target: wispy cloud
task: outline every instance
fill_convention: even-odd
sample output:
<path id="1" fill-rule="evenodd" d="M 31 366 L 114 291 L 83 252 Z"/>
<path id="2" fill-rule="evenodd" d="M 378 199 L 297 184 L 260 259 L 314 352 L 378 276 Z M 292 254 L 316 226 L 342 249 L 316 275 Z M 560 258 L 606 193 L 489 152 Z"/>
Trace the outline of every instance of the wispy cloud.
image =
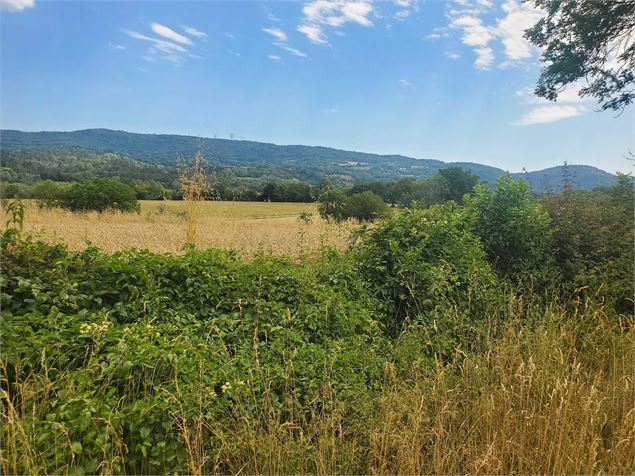
<path id="1" fill-rule="evenodd" d="M 508 0 L 503 4 L 502 9 L 506 14 L 503 18 L 498 20 L 496 30 L 504 46 L 504 52 L 508 61 L 515 62 L 533 57 L 532 47 L 528 41 L 523 37 L 524 31 L 532 26 L 543 16 L 543 12 L 528 6 L 526 4 L 520 5 L 513 0 Z"/>
<path id="2" fill-rule="evenodd" d="M 35 0 L 0 0 L 0 10 L 8 11 L 13 12 L 17 12 L 22 11 L 28 8 L 31 8 L 35 6 Z"/>
<path id="3" fill-rule="evenodd" d="M 187 45 L 193 45 L 192 41 L 188 38 L 176 32 L 168 27 L 158 23 L 151 23 L 151 30 L 155 33 L 171 41 L 182 44 Z"/>
<path id="4" fill-rule="evenodd" d="M 297 31 L 298 31 L 306 35 L 308 39 L 312 42 L 316 44 L 320 44 L 327 43 L 326 37 L 319 26 L 313 25 L 308 25 L 304 24 L 297 27 Z"/>
<path id="5" fill-rule="evenodd" d="M 398 7 L 398 11 L 394 14 L 394 18 L 398 20 L 404 20 L 409 17 L 413 12 L 419 10 L 419 0 L 393 0 L 393 3 Z"/>
<path id="6" fill-rule="evenodd" d="M 492 28 L 485 26 L 480 18 L 476 16 L 463 15 L 453 19 L 450 23 L 450 28 L 461 29 L 463 33 L 462 38 L 462 43 L 473 48 L 476 55 L 475 66 L 480 69 L 488 69 L 491 65 L 494 59 L 493 50 L 487 45 L 495 38 L 495 34 Z"/>
<path id="7" fill-rule="evenodd" d="M 284 50 L 291 54 L 291 55 L 299 57 L 306 57 L 307 55 L 303 52 L 295 48 L 289 46 L 285 44 L 277 45 L 280 47 Z"/>
<path id="8" fill-rule="evenodd" d="M 195 46 L 193 39 L 181 34 L 166 26 L 155 22 L 150 25 L 150 30 L 159 37 L 152 36 L 134 31 L 124 31 L 128 36 L 134 39 L 150 43 L 151 45 L 146 51 L 142 58 L 147 61 L 154 61 L 161 59 L 180 65 L 186 57 L 193 58 L 203 58 L 194 54 L 188 49 Z M 190 27 L 183 26 L 185 33 L 202 38 L 206 34 Z M 187 32 L 187 28 L 196 31 L 196 35 L 191 31 Z"/>
<path id="9" fill-rule="evenodd" d="M 449 18 L 449 28 L 461 30 L 463 44 L 472 47 L 476 55 L 475 66 L 480 69 L 489 69 L 495 61 L 494 51 L 492 45 L 499 42 L 503 48 L 504 62 L 500 65 L 507 66 L 535 57 L 535 50 L 523 36 L 525 30 L 537 22 L 545 13 L 526 4 L 521 4 L 514 0 L 506 0 L 500 5 L 499 16 L 491 22 L 484 22 L 482 14 L 491 12 L 495 7 L 494 2 L 490 0 L 454 0 L 454 6 L 445 13 Z"/>
<path id="10" fill-rule="evenodd" d="M 278 28 L 264 28 L 261 30 L 273 36 L 277 41 L 281 42 L 285 42 L 288 38 L 287 34 L 280 29 Z"/>
<path id="11" fill-rule="evenodd" d="M 126 49 L 125 46 L 124 46 L 120 44 L 114 44 L 111 42 L 109 42 L 108 45 L 111 49 L 118 50 L 124 50 Z"/>
<path id="12" fill-rule="evenodd" d="M 590 110 L 584 105 L 593 101 L 590 97 L 581 97 L 579 93 L 583 86 L 580 81 L 559 94 L 557 104 L 542 97 L 535 96 L 532 88 L 527 88 L 517 91 L 517 95 L 525 104 L 532 105 L 533 109 L 511 124 L 519 126 L 555 122 L 566 118 L 578 116 L 585 113 Z"/>
<path id="13" fill-rule="evenodd" d="M 327 37 L 323 30 L 326 27 L 339 28 L 348 23 L 353 23 L 367 27 L 374 25 L 369 17 L 375 8 L 370 0 L 314 0 L 305 4 L 303 8 L 303 18 L 297 30 L 305 34 L 310 41 L 317 44 L 322 44 L 327 43 Z"/>
<path id="14" fill-rule="evenodd" d="M 275 61 L 280 61 L 281 59 L 281 57 L 277 55 L 268 55 L 268 58 Z"/>
<path id="15" fill-rule="evenodd" d="M 193 37 L 200 38 L 207 38 L 207 34 L 192 27 L 185 25 L 181 25 L 181 27 L 185 32 L 187 34 Z"/>
<path id="16" fill-rule="evenodd" d="M 580 106 L 566 105 L 551 105 L 549 106 L 543 106 L 535 109 L 526 114 L 520 119 L 512 124 L 518 126 L 538 124 L 555 122 L 567 118 L 578 116 L 585 112 L 585 108 Z"/>
<path id="17" fill-rule="evenodd" d="M 307 55 L 303 52 L 297 49 L 292 47 L 287 44 L 288 36 L 285 32 L 278 28 L 264 28 L 261 30 L 271 35 L 274 39 L 273 44 L 294 56 L 301 57 L 306 57 Z"/>

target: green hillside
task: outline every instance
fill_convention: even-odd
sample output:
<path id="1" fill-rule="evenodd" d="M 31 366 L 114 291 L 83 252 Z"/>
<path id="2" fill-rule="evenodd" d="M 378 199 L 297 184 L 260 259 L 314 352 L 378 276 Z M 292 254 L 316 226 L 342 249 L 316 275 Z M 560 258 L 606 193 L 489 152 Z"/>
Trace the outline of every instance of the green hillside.
<path id="1" fill-rule="evenodd" d="M 33 150 L 79 148 L 98 153 L 115 153 L 144 163 L 172 166 L 180 158 L 193 156 L 198 150 L 202 151 L 211 164 L 225 175 L 240 177 L 246 180 L 263 176 L 288 179 L 292 178 L 315 183 L 327 175 L 334 183 L 344 185 L 362 181 L 397 180 L 410 177 L 421 178 L 432 176 L 440 169 L 450 166 L 460 166 L 470 171 L 488 183 L 492 183 L 505 171 L 494 167 L 469 162 L 449 163 L 431 159 L 417 159 L 400 155 L 382 155 L 303 145 L 279 145 L 250 141 L 202 138 L 192 136 L 132 133 L 105 129 L 89 129 L 70 132 L 25 132 L 14 130 L 2 130 L 0 142 L 5 156 L 10 151 L 21 151 L 36 154 Z M 615 176 L 594 167 L 586 166 L 569 166 L 576 187 L 584 189 L 615 184 Z M 562 178 L 561 167 L 555 167 L 530 173 L 526 174 L 533 189 L 546 191 L 559 189 Z"/>

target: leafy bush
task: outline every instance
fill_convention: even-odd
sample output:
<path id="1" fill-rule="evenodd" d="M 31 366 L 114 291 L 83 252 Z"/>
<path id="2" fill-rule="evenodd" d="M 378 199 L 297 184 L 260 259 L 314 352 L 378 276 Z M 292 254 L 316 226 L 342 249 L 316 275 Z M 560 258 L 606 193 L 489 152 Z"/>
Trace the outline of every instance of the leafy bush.
<path id="1" fill-rule="evenodd" d="M 494 269 L 503 276 L 519 282 L 528 276 L 532 279 L 544 279 L 550 270 L 550 239 L 552 232 L 549 216 L 540 204 L 530 198 L 528 184 L 523 180 L 515 181 L 510 174 L 505 174 L 498 179 L 495 189 L 491 190 L 484 185 L 475 186 L 475 195 L 468 197 L 467 205 L 474 215 L 474 230 L 484 245 L 488 258 Z"/>
<path id="2" fill-rule="evenodd" d="M 39 206 L 43 208 L 50 208 L 58 205 L 60 201 L 69 190 L 69 184 L 63 184 L 49 180 L 44 180 L 33 185 L 31 193 L 33 198 L 37 200 Z"/>
<path id="3" fill-rule="evenodd" d="M 406 321 L 423 319 L 430 325 L 450 309 L 460 309 L 466 313 L 481 313 L 491 303 L 496 304 L 497 280 L 486 260 L 486 256 L 478 238 L 471 233 L 469 217 L 464 210 L 453 204 L 425 209 L 408 209 L 395 214 L 363 236 L 362 244 L 357 251 L 360 271 L 371 283 L 376 295 L 386 305 L 385 323 L 393 335 L 399 332 Z"/>
<path id="4" fill-rule="evenodd" d="M 561 285 L 569 291 L 589 287 L 598 296 L 602 296 L 606 301 L 605 306 L 615 306 L 618 311 L 625 313 L 632 312 L 635 236 L 635 215 L 633 209 L 635 201 L 633 183 L 630 177 L 621 176 L 619 183 L 615 186 L 590 192 L 586 191 L 574 191 L 542 197 L 540 201 L 550 215 L 554 228 L 552 239 L 553 254 L 562 278 Z"/>
<path id="5" fill-rule="evenodd" d="M 376 194 L 370 191 L 360 193 L 351 195 L 348 199 L 344 211 L 344 218 L 355 218 L 361 221 L 370 221 L 381 217 L 386 214 L 388 208 L 384 201 Z"/>
<path id="6" fill-rule="evenodd" d="M 139 211 L 139 206 L 136 196 L 136 192 L 134 188 L 116 179 L 95 179 L 90 181 L 74 184 L 63 196 L 60 202 L 61 206 L 72 211 L 95 211 L 102 212 L 108 210 L 133 211 Z"/>
<path id="7" fill-rule="evenodd" d="M 382 217 L 387 212 L 388 208 L 386 204 L 378 195 L 371 191 L 367 191 L 353 194 L 349 197 L 342 190 L 328 190 L 322 194 L 319 200 L 318 210 L 323 217 L 339 220 L 350 218 L 355 218 L 361 221 L 370 221 Z"/>
<path id="8" fill-rule="evenodd" d="M 339 189 L 327 189 L 319 196 L 318 210 L 321 216 L 327 218 L 332 218 L 336 220 L 342 220 L 344 217 L 348 199 L 345 192 Z"/>
<path id="9" fill-rule="evenodd" d="M 3 340 L 1 359 L 10 385 L 42 367 L 41 350 L 46 348 L 46 364 L 56 376 L 63 371 L 64 378 L 55 382 L 55 398 L 43 399 L 29 424 L 44 438 L 36 445 L 48 468 L 58 461 L 76 461 L 84 473 L 98 472 L 101 454 L 116 451 L 116 443 L 126 446 L 127 454 L 112 468 L 114 472 L 137 473 L 184 472 L 186 455 L 178 423 L 195 424 L 190 411 L 198 407 L 210 422 L 231 423 L 240 403 L 256 413 L 256 403 L 263 398 L 280 417 L 280 424 L 299 412 L 306 418 L 330 405 L 330 391 L 354 401 L 366 400 L 378 384 L 390 349 L 376 314 L 378 306 L 355 271 L 351 260 L 336 254 L 327 255 L 315 267 L 296 265 L 285 259 L 262 257 L 246 264 L 231 253 L 214 250 L 189 252 L 183 256 L 157 255 L 146 252 L 123 252 L 108 256 L 93 248 L 76 254 L 63 248 L 6 235 L 3 244 L 1 295 Z M 49 450 L 50 442 L 65 435 L 71 443 L 63 453 Z M 206 434 L 206 451 L 214 453 L 222 443 L 219 435 Z M 108 425 L 96 424 L 108 417 Z"/>

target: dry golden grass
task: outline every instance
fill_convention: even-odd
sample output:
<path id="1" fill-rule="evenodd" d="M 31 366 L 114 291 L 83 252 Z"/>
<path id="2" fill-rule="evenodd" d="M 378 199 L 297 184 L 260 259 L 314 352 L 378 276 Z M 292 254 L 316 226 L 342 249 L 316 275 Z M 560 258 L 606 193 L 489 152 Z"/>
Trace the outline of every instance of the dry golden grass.
<path id="1" fill-rule="evenodd" d="M 340 224 L 330 223 L 320 217 L 314 204 L 297 203 L 231 202 L 201 202 L 197 208 L 196 246 L 200 248 L 218 248 L 233 249 L 246 256 L 261 252 L 290 256 L 296 258 L 303 254 L 309 254 L 328 244 L 342 249 L 347 246 L 350 232 L 356 225 L 352 222 Z M 41 209 L 33 202 L 26 201 L 24 231 L 52 243 L 64 243 L 74 250 L 84 249 L 89 242 L 107 252 L 113 252 L 126 249 L 148 249 L 155 252 L 180 252 L 185 242 L 188 224 L 185 201 L 141 201 L 141 213 L 105 212 L 73 213 L 60 209 Z M 304 220 L 299 217 L 303 213 L 313 214 L 310 219 Z"/>

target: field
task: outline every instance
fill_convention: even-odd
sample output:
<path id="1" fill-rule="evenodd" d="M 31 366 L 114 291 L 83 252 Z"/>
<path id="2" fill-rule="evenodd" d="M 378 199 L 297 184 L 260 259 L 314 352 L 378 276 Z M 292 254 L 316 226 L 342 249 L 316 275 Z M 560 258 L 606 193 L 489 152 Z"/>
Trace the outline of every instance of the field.
<path id="1" fill-rule="evenodd" d="M 233 249 L 244 255 L 252 255 L 256 253 L 270 253 L 298 258 L 301 254 L 315 251 L 328 244 L 343 249 L 348 243 L 349 233 L 355 223 L 334 224 L 322 219 L 317 212 L 315 204 L 305 203 L 235 202 L 208 201 L 199 204 L 196 213 L 197 230 L 196 243 L 197 247 Z M 25 232 L 34 234 L 51 243 L 64 243 L 74 250 L 84 249 L 88 242 L 108 252 L 130 249 L 146 249 L 156 252 L 181 252 L 185 239 L 187 221 L 185 203 L 181 201 L 140 201 L 141 213 L 104 212 L 73 213 L 59 209 L 41 209 L 33 202 L 28 202 L 25 214 Z M 305 219 L 299 217 L 304 213 Z"/>

